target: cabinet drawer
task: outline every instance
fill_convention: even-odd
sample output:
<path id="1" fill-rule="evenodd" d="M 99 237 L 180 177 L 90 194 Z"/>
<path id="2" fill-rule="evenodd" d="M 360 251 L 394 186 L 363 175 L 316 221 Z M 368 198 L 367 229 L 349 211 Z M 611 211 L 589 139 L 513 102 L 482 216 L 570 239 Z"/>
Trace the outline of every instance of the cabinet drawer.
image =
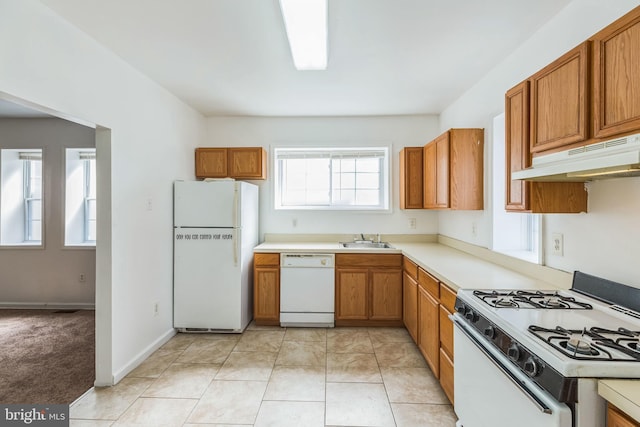
<path id="1" fill-rule="evenodd" d="M 336 254 L 335 260 L 336 264 L 336 267 L 402 267 L 402 254 L 396 254 Z"/>
<path id="2" fill-rule="evenodd" d="M 254 265 L 259 266 L 279 266 L 280 254 L 276 253 L 254 253 Z"/>
<path id="3" fill-rule="evenodd" d="M 434 298 L 438 299 L 440 298 L 439 289 L 439 284 L 438 280 L 422 269 L 418 267 L 418 281 L 419 285 L 432 295 Z"/>
<path id="4" fill-rule="evenodd" d="M 403 257 L 403 267 L 404 271 L 406 271 L 409 276 L 415 280 L 417 280 L 418 276 L 418 266 L 414 263 L 408 258 L 407 257 Z"/>
<path id="5" fill-rule="evenodd" d="M 440 284 L 440 303 L 452 314 L 455 310 L 456 292 L 452 290 L 447 286 L 441 283 Z"/>

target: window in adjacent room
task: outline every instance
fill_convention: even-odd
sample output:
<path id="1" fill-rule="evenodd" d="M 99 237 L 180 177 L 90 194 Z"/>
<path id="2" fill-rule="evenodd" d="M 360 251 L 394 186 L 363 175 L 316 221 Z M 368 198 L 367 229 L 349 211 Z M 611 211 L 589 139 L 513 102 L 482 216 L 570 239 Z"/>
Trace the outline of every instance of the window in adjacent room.
<path id="1" fill-rule="evenodd" d="M 42 149 L 1 149 L 0 154 L 0 184 L 1 188 L 0 209 L 0 245 L 41 245 L 43 232 L 43 196 Z"/>
<path id="2" fill-rule="evenodd" d="M 96 160 L 95 149 L 85 148 L 68 148 L 65 153 L 66 163 L 65 208 L 65 246 L 72 246 L 95 245 L 96 239 Z"/>
<path id="3" fill-rule="evenodd" d="M 274 149 L 275 167 L 275 209 L 367 210 L 389 210 L 389 147 L 372 147 L 370 148 L 278 148 Z"/>

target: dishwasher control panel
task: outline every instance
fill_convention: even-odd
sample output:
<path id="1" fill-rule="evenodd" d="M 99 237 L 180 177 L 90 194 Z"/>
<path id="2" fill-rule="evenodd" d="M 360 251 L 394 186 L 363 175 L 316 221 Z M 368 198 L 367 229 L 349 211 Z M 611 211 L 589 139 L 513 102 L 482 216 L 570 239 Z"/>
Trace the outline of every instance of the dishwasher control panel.
<path id="1" fill-rule="evenodd" d="M 298 268 L 333 268 L 335 264 L 335 254 L 326 254 L 294 253 L 282 253 L 280 263 L 281 268 L 289 268 L 293 267 Z"/>

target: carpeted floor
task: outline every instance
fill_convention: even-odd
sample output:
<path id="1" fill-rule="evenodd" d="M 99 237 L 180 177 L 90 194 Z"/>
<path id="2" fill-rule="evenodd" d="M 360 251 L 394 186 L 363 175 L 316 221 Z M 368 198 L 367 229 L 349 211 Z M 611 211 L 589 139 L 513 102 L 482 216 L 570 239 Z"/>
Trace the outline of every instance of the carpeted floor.
<path id="1" fill-rule="evenodd" d="M 0 403 L 39 404 L 69 404 L 93 386 L 95 375 L 95 312 L 91 310 L 66 311 L 62 310 L 0 310 Z"/>

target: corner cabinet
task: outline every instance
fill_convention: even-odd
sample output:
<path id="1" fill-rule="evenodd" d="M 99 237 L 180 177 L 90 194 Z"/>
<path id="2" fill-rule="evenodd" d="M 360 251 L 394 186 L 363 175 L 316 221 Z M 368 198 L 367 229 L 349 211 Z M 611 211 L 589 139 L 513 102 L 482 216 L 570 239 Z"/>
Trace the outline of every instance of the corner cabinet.
<path id="1" fill-rule="evenodd" d="M 403 306 L 403 291 L 402 254 L 336 254 L 335 284 L 336 288 L 336 326 L 402 326 Z"/>
<path id="2" fill-rule="evenodd" d="M 261 147 L 232 147 L 222 148 L 202 147 L 195 150 L 195 166 L 196 176 L 198 179 L 211 178 L 227 178 L 257 180 L 262 180 L 266 179 L 266 162 L 267 158 L 266 151 Z"/>
<path id="3" fill-rule="evenodd" d="M 530 182 L 511 179 L 511 173 L 531 166 L 531 156 L 529 148 L 530 126 L 529 103 L 529 81 L 524 81 L 508 91 L 505 97 L 505 117 L 506 121 L 505 138 L 506 167 L 505 210 L 511 212 L 552 213 L 572 213 L 587 212 L 587 193 L 582 182 Z"/>
<path id="4" fill-rule="evenodd" d="M 594 136 L 600 138 L 638 131 L 640 127 L 640 65 L 640 8 L 636 8 L 593 36 L 593 91 L 594 97 L 593 104 Z"/>
<path id="5" fill-rule="evenodd" d="M 400 153 L 400 209 L 423 209 L 423 147 L 404 147 Z"/>
<path id="6" fill-rule="evenodd" d="M 280 254 L 276 253 L 256 253 L 254 256 L 254 320 L 257 325 L 279 325 L 280 305 Z"/>
<path id="7" fill-rule="evenodd" d="M 424 146 L 423 157 L 423 174 L 424 178 L 423 191 L 423 203 L 425 208 L 433 209 L 478 210 L 483 210 L 483 199 L 484 129 L 451 129 Z"/>
<path id="8" fill-rule="evenodd" d="M 531 86 L 531 115 L 532 119 L 530 149 L 531 153 L 562 147 L 567 145 L 584 141 L 589 138 L 589 64 L 590 42 L 584 42 L 538 72 L 530 78 Z"/>

